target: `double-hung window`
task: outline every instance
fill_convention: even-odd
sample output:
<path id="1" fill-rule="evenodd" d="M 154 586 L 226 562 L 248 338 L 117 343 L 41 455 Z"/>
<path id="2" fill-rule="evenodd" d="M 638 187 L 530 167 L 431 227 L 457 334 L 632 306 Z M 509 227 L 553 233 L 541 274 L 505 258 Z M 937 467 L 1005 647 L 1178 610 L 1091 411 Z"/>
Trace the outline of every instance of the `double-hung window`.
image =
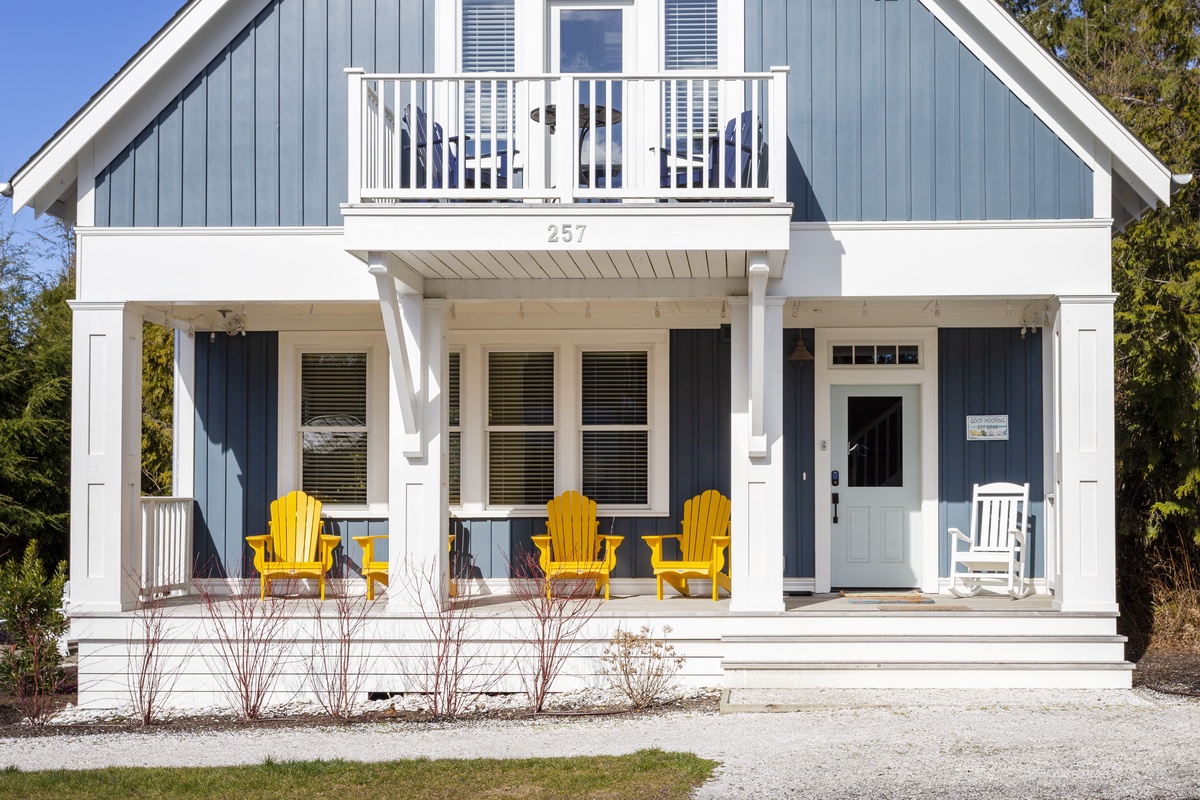
<path id="1" fill-rule="evenodd" d="M 594 331 L 554 331 L 554 346 L 539 345 L 527 332 L 461 332 L 453 336 L 449 398 L 462 397 L 460 415 L 450 417 L 451 502 L 457 516 L 544 516 L 546 501 L 568 489 L 583 492 L 609 514 L 659 515 L 668 513 L 669 441 L 668 335 L 667 331 L 606 331 L 600 343 Z M 456 479 L 460 489 L 454 501 Z"/>
<path id="2" fill-rule="evenodd" d="M 385 505 L 387 481 L 386 350 L 381 337 L 373 334 L 329 334 L 281 333 L 278 438 L 278 493 L 298 488 L 322 501 L 327 513 L 363 513 Z"/>

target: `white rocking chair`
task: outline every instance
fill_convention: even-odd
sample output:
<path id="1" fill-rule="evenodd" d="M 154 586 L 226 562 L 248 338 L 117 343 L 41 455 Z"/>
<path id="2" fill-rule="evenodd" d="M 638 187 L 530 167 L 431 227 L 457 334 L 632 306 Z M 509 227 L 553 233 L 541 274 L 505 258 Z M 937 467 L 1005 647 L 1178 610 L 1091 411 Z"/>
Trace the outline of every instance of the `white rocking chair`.
<path id="1" fill-rule="evenodd" d="M 1008 593 L 1014 599 L 1024 598 L 1033 590 L 1025 576 L 1025 563 L 1028 543 L 1027 530 L 1029 484 L 994 483 L 981 486 L 976 484 L 973 490 L 969 537 L 957 528 L 948 528 L 951 535 L 951 592 L 958 597 L 970 597 L 978 594 L 984 582 L 1006 584 Z M 967 544 L 967 549 L 959 549 L 959 540 Z M 965 571 L 957 570 L 961 564 Z"/>

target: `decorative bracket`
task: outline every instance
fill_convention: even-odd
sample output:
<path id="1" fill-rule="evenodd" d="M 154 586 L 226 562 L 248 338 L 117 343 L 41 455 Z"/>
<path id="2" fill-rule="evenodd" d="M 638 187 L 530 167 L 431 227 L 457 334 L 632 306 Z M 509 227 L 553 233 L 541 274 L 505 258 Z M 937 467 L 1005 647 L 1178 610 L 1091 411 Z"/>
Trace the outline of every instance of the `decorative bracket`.
<path id="1" fill-rule="evenodd" d="M 424 455 L 423 438 L 417 416 L 419 388 L 414 378 L 413 362 L 419 365 L 421 356 L 416 333 L 406 323 L 406 316 L 402 308 L 400 297 L 400 283 L 388 272 L 385 254 L 372 252 L 369 256 L 368 271 L 375 276 L 390 359 L 391 369 L 397 389 L 397 397 L 404 433 L 403 454 L 407 457 L 419 458 Z M 418 310 L 416 322 L 419 331 L 420 319 Z"/>
<path id="2" fill-rule="evenodd" d="M 767 253 L 755 252 L 750 254 L 748 271 L 749 305 L 750 428 L 748 440 L 748 455 L 753 459 L 767 456 L 767 440 L 764 423 L 765 367 L 765 342 L 766 338 L 765 301 L 769 267 Z"/>

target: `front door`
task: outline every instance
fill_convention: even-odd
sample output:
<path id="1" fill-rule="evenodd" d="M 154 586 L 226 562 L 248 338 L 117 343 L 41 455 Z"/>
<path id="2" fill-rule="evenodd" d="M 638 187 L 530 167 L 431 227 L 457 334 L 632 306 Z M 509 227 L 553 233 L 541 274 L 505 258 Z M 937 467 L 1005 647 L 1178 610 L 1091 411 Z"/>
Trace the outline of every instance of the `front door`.
<path id="1" fill-rule="evenodd" d="M 838 485 L 829 487 L 836 499 L 831 529 L 831 585 L 840 588 L 894 588 L 919 586 L 920 540 L 920 386 L 871 386 L 831 386 L 831 461 Z"/>

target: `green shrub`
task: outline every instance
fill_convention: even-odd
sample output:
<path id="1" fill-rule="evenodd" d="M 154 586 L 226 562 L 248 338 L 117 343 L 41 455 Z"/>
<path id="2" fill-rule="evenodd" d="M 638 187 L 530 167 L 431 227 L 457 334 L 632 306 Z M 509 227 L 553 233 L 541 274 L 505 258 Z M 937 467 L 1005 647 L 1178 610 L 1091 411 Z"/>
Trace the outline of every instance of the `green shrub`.
<path id="1" fill-rule="evenodd" d="M 22 559 L 0 564 L 0 634 L 0 680 L 13 694 L 22 713 L 35 725 L 45 724 L 53 715 L 53 695 L 62 682 L 59 641 L 67 629 L 67 620 L 62 609 L 63 589 L 66 578 L 66 563 L 62 561 L 48 578 L 34 542 L 29 542 Z"/>

